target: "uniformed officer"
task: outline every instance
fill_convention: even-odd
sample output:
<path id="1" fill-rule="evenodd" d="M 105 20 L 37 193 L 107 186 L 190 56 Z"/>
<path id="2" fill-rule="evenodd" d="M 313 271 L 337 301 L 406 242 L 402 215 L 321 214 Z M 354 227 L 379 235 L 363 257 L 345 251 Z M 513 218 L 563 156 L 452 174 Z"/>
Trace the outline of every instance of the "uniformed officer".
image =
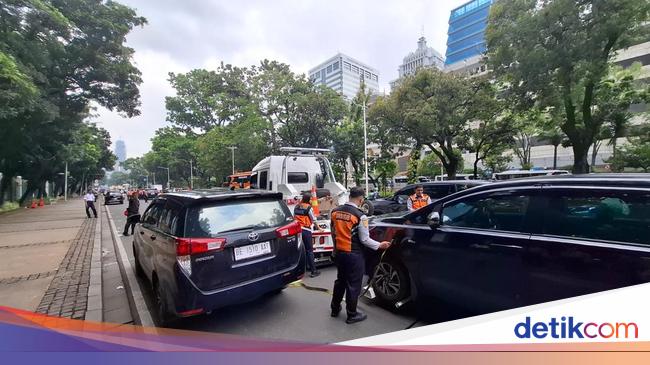
<path id="1" fill-rule="evenodd" d="M 408 211 L 411 212 L 421 208 L 430 204 L 431 204 L 431 200 L 429 196 L 423 193 L 423 185 L 417 185 L 415 189 L 415 193 L 410 196 L 407 202 Z"/>
<path id="2" fill-rule="evenodd" d="M 302 197 L 301 201 L 294 209 L 294 216 L 296 220 L 302 227 L 302 240 L 306 250 L 307 260 L 306 264 L 312 278 L 320 275 L 320 272 L 316 268 L 314 260 L 312 233 L 312 228 L 316 218 L 313 212 L 310 202 L 311 195 L 306 193 Z"/>
<path id="3" fill-rule="evenodd" d="M 335 244 L 335 261 L 337 268 L 337 278 L 334 284 L 333 296 L 331 304 L 331 317 L 337 317 L 341 309 L 341 302 L 345 293 L 347 316 L 346 324 L 363 321 L 367 318 L 366 314 L 357 310 L 357 303 L 361 290 L 364 271 L 364 259 L 361 251 L 363 245 L 373 250 L 385 250 L 391 245 L 388 241 L 379 242 L 369 238 L 368 219 L 358 207 L 363 203 L 365 192 L 361 187 L 355 187 L 350 190 L 349 202 L 342 206 L 335 208 L 331 214 L 331 224 L 332 234 Z"/>

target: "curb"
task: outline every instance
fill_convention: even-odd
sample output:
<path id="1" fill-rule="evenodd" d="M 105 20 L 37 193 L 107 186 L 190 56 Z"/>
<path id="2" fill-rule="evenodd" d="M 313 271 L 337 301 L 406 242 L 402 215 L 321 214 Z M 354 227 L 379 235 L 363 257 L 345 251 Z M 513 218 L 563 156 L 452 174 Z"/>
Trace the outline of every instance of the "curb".
<path id="1" fill-rule="evenodd" d="M 108 219 L 114 247 L 117 254 L 117 259 L 124 283 L 127 290 L 127 295 L 132 315 L 136 323 L 148 327 L 156 327 L 148 309 L 133 268 L 128 258 L 127 253 L 120 241 L 119 234 L 116 228 L 111 214 L 107 206 L 104 206 Z"/>
<path id="2" fill-rule="evenodd" d="M 98 211 L 98 218 L 96 218 L 96 224 L 94 236 L 94 241 L 91 262 L 87 309 L 85 316 L 85 320 L 101 322 L 103 319 L 103 304 L 102 281 L 102 269 L 101 246 L 101 208 Z"/>

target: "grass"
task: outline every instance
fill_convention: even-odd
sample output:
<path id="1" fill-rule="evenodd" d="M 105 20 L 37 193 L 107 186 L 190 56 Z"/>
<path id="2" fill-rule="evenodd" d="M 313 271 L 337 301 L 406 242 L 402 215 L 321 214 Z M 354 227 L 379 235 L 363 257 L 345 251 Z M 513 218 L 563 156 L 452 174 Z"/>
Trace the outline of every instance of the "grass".
<path id="1" fill-rule="evenodd" d="M 19 204 L 16 202 L 6 202 L 1 206 L 0 207 L 0 213 L 8 212 L 19 208 Z"/>

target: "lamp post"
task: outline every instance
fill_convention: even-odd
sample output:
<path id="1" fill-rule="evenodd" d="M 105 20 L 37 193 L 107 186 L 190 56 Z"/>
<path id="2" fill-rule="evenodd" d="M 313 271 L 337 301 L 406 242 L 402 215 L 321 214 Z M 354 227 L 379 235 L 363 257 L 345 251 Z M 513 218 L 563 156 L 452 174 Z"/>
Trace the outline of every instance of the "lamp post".
<path id="1" fill-rule="evenodd" d="M 192 160 L 179 159 L 179 160 L 187 162 L 189 162 L 190 166 L 190 190 L 193 190 L 193 164 Z"/>
<path id="2" fill-rule="evenodd" d="M 352 104 L 362 107 L 363 113 L 363 118 L 364 140 L 364 165 L 365 171 L 364 175 L 365 185 L 365 190 L 366 194 L 369 194 L 368 170 L 368 156 L 367 149 L 368 151 L 367 144 L 367 131 L 366 108 L 365 99 L 362 105 L 352 102 Z"/>
<path id="3" fill-rule="evenodd" d="M 64 201 L 67 201 L 68 182 L 68 163 L 66 160 L 65 166 L 64 185 Z"/>
<path id="4" fill-rule="evenodd" d="M 231 147 L 226 147 L 231 150 L 232 169 L 232 174 L 236 173 L 235 172 L 234 163 L 234 150 L 238 148 L 235 146 L 229 146 Z"/>
<path id="5" fill-rule="evenodd" d="M 164 167 L 158 166 L 158 168 L 167 170 L 167 188 L 169 191 L 170 187 L 170 169 L 168 167 Z"/>

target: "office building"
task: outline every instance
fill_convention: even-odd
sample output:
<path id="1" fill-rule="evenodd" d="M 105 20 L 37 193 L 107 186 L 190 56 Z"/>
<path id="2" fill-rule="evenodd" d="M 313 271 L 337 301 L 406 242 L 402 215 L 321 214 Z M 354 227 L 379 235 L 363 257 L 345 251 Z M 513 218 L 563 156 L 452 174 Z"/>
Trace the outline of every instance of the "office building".
<path id="1" fill-rule="evenodd" d="M 359 90 L 362 81 L 369 92 L 379 94 L 379 71 L 342 53 L 339 53 L 308 71 L 309 79 L 316 84 L 324 85 L 334 90 L 349 100 L 353 99 Z"/>
<path id="2" fill-rule="evenodd" d="M 445 71 L 450 72 L 466 72 L 472 75 L 486 71 L 485 66 L 481 64 L 483 54 L 486 50 L 485 34 L 490 8 L 494 0 L 473 0 L 452 10 L 450 15 L 449 22 L 447 46 L 445 64 Z"/>
<path id="3" fill-rule="evenodd" d="M 126 160 L 126 149 L 125 142 L 122 140 L 117 140 L 115 143 L 115 154 L 117 157 L 117 161 L 115 170 L 117 171 L 121 171 L 122 169 L 120 164 Z"/>
<path id="4" fill-rule="evenodd" d="M 433 67 L 442 70 L 444 67 L 444 57 L 438 52 L 431 47 L 427 46 L 427 43 L 425 37 L 419 37 L 417 44 L 417 49 L 403 58 L 403 63 L 398 67 L 399 78 L 390 82 L 391 89 L 395 89 L 400 83 L 403 78 L 407 76 L 414 75 L 416 71 L 422 68 Z"/>

